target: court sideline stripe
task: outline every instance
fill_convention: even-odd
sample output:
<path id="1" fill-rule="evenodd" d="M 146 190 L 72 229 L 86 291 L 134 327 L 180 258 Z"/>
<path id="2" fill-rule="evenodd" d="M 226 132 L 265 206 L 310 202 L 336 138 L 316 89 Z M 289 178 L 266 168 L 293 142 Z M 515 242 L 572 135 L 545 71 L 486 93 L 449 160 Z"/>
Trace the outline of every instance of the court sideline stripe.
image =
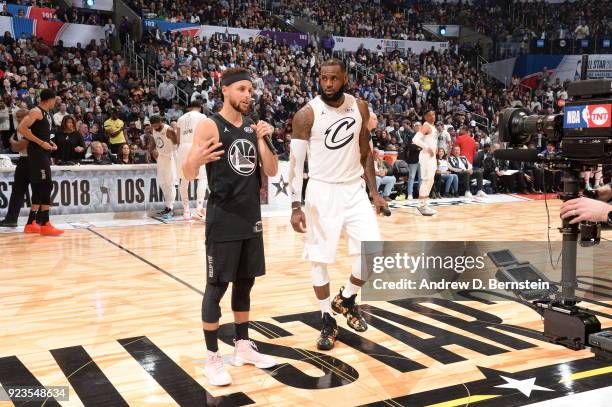
<path id="1" fill-rule="evenodd" d="M 109 243 L 117 247 L 143 262 L 151 267 L 173 279 L 183 285 L 195 292 L 203 296 L 204 292 L 200 290 L 183 280 L 176 276 L 153 263 L 135 253 L 121 245 L 108 238 L 96 231 L 90 228 L 85 229 L 105 240 Z"/>
<path id="2" fill-rule="evenodd" d="M 166 275 L 203 296 L 205 294 L 200 290 L 199 290 L 188 283 L 177 277 L 151 262 L 119 244 L 90 228 L 85 228 L 87 230 L 122 250 L 133 256 L 141 261 Z M 357 379 L 323 360 L 308 351 L 300 352 L 296 349 L 300 353 L 310 359 L 316 360 L 322 365 L 334 372 L 339 376 L 345 379 L 352 379 L 353 383 Z M 393 405 L 385 400 L 386 404 Z M 270 331 L 273 336 L 275 334 Z M 393 402 L 397 404 L 394 400 Z"/>

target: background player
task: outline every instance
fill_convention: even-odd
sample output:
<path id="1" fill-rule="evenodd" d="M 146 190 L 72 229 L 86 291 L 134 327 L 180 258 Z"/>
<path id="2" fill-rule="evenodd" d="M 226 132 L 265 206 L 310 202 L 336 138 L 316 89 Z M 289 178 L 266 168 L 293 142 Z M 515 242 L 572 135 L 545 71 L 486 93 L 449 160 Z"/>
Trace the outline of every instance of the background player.
<path id="1" fill-rule="evenodd" d="M 367 104 L 343 92 L 348 80 L 344 63 L 336 58 L 322 63 L 319 80 L 322 93 L 297 112 L 292 121 L 293 133 L 291 140 L 289 178 L 292 197 L 292 208 L 291 223 L 295 231 L 307 234 L 303 256 L 312 262 L 312 278 L 314 289 L 322 311 L 323 327 L 317 342 L 318 349 L 327 350 L 333 348 L 338 334 L 336 322 L 331 314 L 332 310 L 345 316 L 350 327 L 359 332 L 366 331 L 367 325 L 355 301 L 356 296 L 367 277 L 361 274 L 361 241 L 380 241 L 380 236 L 377 222 L 365 188 L 366 182 L 378 212 L 388 206 L 377 190 L 368 126 L 370 115 Z M 330 298 L 330 287 L 327 266 L 335 262 L 336 251 L 342 228 L 346 229 L 349 239 L 349 255 L 354 257 L 350 278 L 332 302 Z M 304 161 L 308 151 L 309 181 L 306 192 L 305 213 L 300 209 Z"/>
<path id="2" fill-rule="evenodd" d="M 178 146 L 177 153 L 177 170 L 179 177 L 179 189 L 181 198 L 183 205 L 183 215 L 185 220 L 191 220 L 189 203 L 188 188 L 189 182 L 185 177 L 183 173 L 182 167 L 186 160 L 193 143 L 194 132 L 197 124 L 207 116 L 201 113 L 202 104 L 200 100 L 195 100 L 190 103 L 189 111 L 180 117 L 177 122 L 177 142 Z M 197 199 L 195 218 L 203 220 L 205 217 L 205 212 L 203 208 L 203 203 L 206 191 L 206 174 L 205 167 L 201 166 L 198 174 Z"/>
<path id="3" fill-rule="evenodd" d="M 152 116 L 150 122 L 153 129 L 153 138 L 156 144 L 158 153 L 157 162 L 157 181 L 162 191 L 165 201 L 165 208 L 160 212 L 157 215 L 164 219 L 168 220 L 173 218 L 173 209 L 176 192 L 175 188 L 176 182 L 176 160 L 175 160 L 177 137 L 175 131 L 168 125 L 162 122 L 161 116 Z"/>
<path id="4" fill-rule="evenodd" d="M 221 310 L 219 304 L 231 281 L 232 295 L 231 304 L 234 315 L 236 338 L 232 362 L 236 367 L 248 363 L 260 368 L 268 368 L 277 364 L 272 357 L 258 353 L 254 344 L 249 340 L 248 331 L 250 303 L 250 294 L 255 278 L 265 274 L 265 265 L 260 202 L 260 165 L 267 176 L 275 176 L 278 169 L 278 159 L 265 144 L 264 136 L 272 134 L 274 128 L 262 120 L 255 124 L 243 114 L 250 110 L 253 88 L 249 71 L 243 68 L 231 68 L 223 73 L 221 80 L 224 103 L 220 112 L 199 122 L 194 134 L 194 143 L 183 169 L 185 177 L 190 180 L 197 176 L 200 166 L 207 163 L 206 168 L 210 191 L 210 195 L 207 204 L 206 241 L 206 265 L 207 281 L 202 306 L 202 318 L 205 341 L 208 352 L 204 371 L 212 385 L 226 385 L 231 383 L 231 379 L 218 352 L 218 333 Z M 222 151 L 210 152 L 221 147 Z"/>
<path id="5" fill-rule="evenodd" d="M 27 146 L 28 160 L 32 193 L 32 203 L 28 221 L 24 229 L 24 233 L 39 233 L 43 235 L 56 236 L 61 235 L 64 231 L 56 228 L 49 222 L 49 208 L 51 201 L 52 184 L 50 152 L 58 149 L 51 139 L 52 118 L 49 112 L 54 108 L 56 101 L 55 91 L 48 89 L 43 89 L 40 94 L 40 101 L 38 105 L 30 110 L 28 114 L 20 123 L 17 131 L 29 141 Z"/>
<path id="6" fill-rule="evenodd" d="M 428 199 L 434 182 L 437 165 L 437 161 L 435 155 L 437 149 L 438 137 L 438 131 L 434 125 L 436 116 L 434 111 L 428 110 L 423 117 L 425 121 L 416 134 L 412 139 L 413 143 L 421 148 L 419 155 L 419 164 L 421 177 L 421 181 L 419 187 L 419 203 L 418 210 L 424 216 L 431 216 L 437 212 L 428 205 Z"/>

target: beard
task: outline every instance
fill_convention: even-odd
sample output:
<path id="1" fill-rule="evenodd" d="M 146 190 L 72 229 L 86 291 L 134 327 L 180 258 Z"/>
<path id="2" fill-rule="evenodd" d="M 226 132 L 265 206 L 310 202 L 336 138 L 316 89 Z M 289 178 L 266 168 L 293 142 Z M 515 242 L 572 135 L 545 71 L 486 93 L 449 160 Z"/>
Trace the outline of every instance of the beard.
<path id="1" fill-rule="evenodd" d="M 326 92 L 322 92 L 321 97 L 321 99 L 325 102 L 335 102 L 341 99 L 345 91 L 345 85 L 341 85 L 343 86 L 335 93 L 331 96 L 327 96 Z"/>
<path id="2" fill-rule="evenodd" d="M 245 114 L 249 111 L 250 107 L 248 106 L 245 108 L 243 108 L 240 101 L 229 100 L 230 105 L 237 111 L 243 114 Z"/>

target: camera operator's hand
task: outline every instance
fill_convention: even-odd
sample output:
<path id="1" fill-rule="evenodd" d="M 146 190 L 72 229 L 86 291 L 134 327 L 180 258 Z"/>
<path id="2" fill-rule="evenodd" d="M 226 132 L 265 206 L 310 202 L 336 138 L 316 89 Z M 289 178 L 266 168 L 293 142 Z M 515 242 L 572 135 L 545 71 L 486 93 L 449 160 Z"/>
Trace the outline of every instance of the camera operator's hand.
<path id="1" fill-rule="evenodd" d="M 575 216 L 570 222 L 571 225 L 582 221 L 604 222 L 608 220 L 608 214 L 612 209 L 612 205 L 606 203 L 598 200 L 591 199 L 584 197 L 571 200 L 564 203 L 561 208 L 561 218 L 564 219 Z"/>
<path id="2" fill-rule="evenodd" d="M 601 201 L 607 202 L 611 200 L 612 200 L 612 184 L 607 184 L 609 185 L 606 185 L 596 189 L 597 193 L 597 199 Z"/>

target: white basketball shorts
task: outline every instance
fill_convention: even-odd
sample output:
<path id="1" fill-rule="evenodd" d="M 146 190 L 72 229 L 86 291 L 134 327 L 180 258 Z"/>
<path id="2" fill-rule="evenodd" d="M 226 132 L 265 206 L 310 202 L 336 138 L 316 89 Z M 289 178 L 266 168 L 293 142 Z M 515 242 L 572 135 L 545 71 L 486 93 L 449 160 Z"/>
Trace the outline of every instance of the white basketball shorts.
<path id="1" fill-rule="evenodd" d="M 307 186 L 305 211 L 307 232 L 303 258 L 311 261 L 330 264 L 335 262 L 337 249 L 342 230 L 345 230 L 348 236 L 348 247 L 350 256 L 361 255 L 361 241 L 380 241 L 380 234 L 376 217 L 375 211 L 370 202 L 366 192 L 365 182 L 361 179 L 357 181 L 348 183 L 327 183 L 310 179 Z"/>
<path id="2" fill-rule="evenodd" d="M 174 157 L 170 156 L 160 155 L 157 160 L 157 181 L 159 185 L 175 185 L 177 180 L 176 167 L 176 163 Z"/>

